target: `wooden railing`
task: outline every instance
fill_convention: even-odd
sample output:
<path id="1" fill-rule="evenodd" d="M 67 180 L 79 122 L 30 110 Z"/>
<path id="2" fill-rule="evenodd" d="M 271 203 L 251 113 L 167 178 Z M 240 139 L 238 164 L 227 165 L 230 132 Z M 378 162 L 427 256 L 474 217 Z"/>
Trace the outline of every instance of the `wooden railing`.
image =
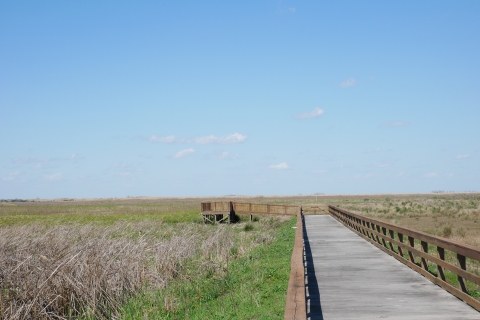
<path id="1" fill-rule="evenodd" d="M 476 309 L 480 311 L 480 301 L 469 295 L 466 280 L 480 286 L 480 277 L 467 269 L 467 260 L 469 260 L 469 265 L 480 266 L 480 250 L 477 248 L 406 228 L 397 226 L 347 211 L 330 205 L 328 213 L 349 228 L 379 248 L 419 273 Z M 448 281 L 447 272 L 455 275 L 457 281 Z M 458 285 L 453 283 L 458 281 Z"/>
<path id="2" fill-rule="evenodd" d="M 201 212 L 230 212 L 232 202 L 228 201 L 226 202 L 202 202 L 201 205 Z"/>
<path id="3" fill-rule="evenodd" d="M 287 293 L 284 320 L 305 320 L 307 315 L 306 311 L 305 270 L 304 266 L 305 260 L 305 254 L 303 232 L 304 221 L 303 220 L 302 208 L 297 206 L 297 220 L 295 238 L 294 247 L 291 260 L 291 269 Z"/>
<path id="4" fill-rule="evenodd" d="M 273 205 L 269 204 L 249 203 L 244 203 L 236 202 L 227 201 L 223 202 L 201 202 L 201 212 L 210 214 L 231 212 L 230 211 L 232 208 L 235 214 L 261 215 L 272 214 L 279 215 L 277 214 L 286 215 L 296 215 L 298 211 L 299 206 L 291 205 Z"/>

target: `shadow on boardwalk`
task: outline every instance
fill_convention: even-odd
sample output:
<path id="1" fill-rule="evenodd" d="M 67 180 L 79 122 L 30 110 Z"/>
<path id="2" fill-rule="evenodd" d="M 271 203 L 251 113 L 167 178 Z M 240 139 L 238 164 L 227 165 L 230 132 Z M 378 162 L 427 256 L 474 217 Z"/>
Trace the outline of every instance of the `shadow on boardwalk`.
<path id="1" fill-rule="evenodd" d="M 303 233 L 304 239 L 305 253 L 307 265 L 307 277 L 308 295 L 306 300 L 307 304 L 307 318 L 314 320 L 324 320 L 321 304 L 320 297 L 320 293 L 315 272 L 309 240 L 304 223 L 304 228 Z"/>

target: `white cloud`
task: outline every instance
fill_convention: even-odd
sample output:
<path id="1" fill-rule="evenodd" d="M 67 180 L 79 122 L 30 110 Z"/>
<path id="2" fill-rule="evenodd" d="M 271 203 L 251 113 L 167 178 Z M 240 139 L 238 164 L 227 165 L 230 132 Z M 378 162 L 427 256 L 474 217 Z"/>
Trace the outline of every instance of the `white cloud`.
<path id="1" fill-rule="evenodd" d="M 292 168 L 285 162 L 280 163 L 275 165 L 275 164 L 270 165 L 269 168 L 274 169 L 278 169 L 276 170 L 283 169 L 287 169 Z"/>
<path id="2" fill-rule="evenodd" d="M 49 158 L 43 158 L 27 157 L 21 158 L 21 157 L 19 158 L 14 158 L 13 161 L 16 164 L 22 164 L 37 163 L 41 163 L 46 162 L 52 160 Z"/>
<path id="3" fill-rule="evenodd" d="M 373 175 L 369 173 L 367 174 L 357 174 L 353 177 L 356 179 L 368 179 L 372 177 L 373 177 Z"/>
<path id="4" fill-rule="evenodd" d="M 399 121 L 395 121 L 390 123 L 386 123 L 382 126 L 385 127 L 401 127 L 410 126 L 410 122 Z"/>
<path id="5" fill-rule="evenodd" d="M 380 162 L 382 163 L 378 163 L 377 166 L 380 167 L 388 167 L 392 165 L 390 162 Z"/>
<path id="6" fill-rule="evenodd" d="M 16 172 L 12 172 L 7 175 L 7 177 L 5 177 L 1 180 L 8 181 L 12 181 L 16 179 L 16 176 L 20 175 L 22 173 L 19 171 L 14 171 Z"/>
<path id="7" fill-rule="evenodd" d="M 245 141 L 246 137 L 248 136 L 237 133 L 235 133 L 230 135 L 224 136 L 216 136 L 212 135 L 200 137 L 193 138 L 193 142 L 197 144 L 226 144 L 239 143 Z"/>
<path id="8" fill-rule="evenodd" d="M 356 84 L 356 80 L 352 77 L 348 79 L 342 82 L 341 81 L 340 87 L 345 88 L 354 86 Z"/>
<path id="9" fill-rule="evenodd" d="M 292 13 L 295 13 L 296 11 L 296 9 L 291 7 L 292 8 L 288 8 L 288 11 Z"/>
<path id="10" fill-rule="evenodd" d="M 464 155 L 459 155 L 455 158 L 458 159 L 465 159 L 470 157 L 470 155 L 466 154 L 462 154 Z"/>
<path id="11" fill-rule="evenodd" d="M 62 179 L 63 178 L 61 173 L 54 173 L 56 174 L 44 175 L 44 179 L 50 181 L 57 181 Z"/>
<path id="12" fill-rule="evenodd" d="M 431 172 L 433 173 L 428 173 L 424 175 L 425 177 L 430 178 L 435 178 L 439 176 L 439 174 L 435 172 Z"/>
<path id="13" fill-rule="evenodd" d="M 321 116 L 324 112 L 325 111 L 317 107 L 313 111 L 305 113 L 295 115 L 295 118 L 300 119 L 304 119 L 315 118 Z"/>
<path id="14" fill-rule="evenodd" d="M 364 153 L 374 153 L 384 151 L 384 149 L 379 147 L 378 148 L 365 151 Z"/>
<path id="15" fill-rule="evenodd" d="M 157 137 L 156 135 L 152 135 L 150 138 L 150 141 L 154 142 L 173 143 L 180 143 L 185 141 L 185 139 L 176 139 L 174 135 L 172 135 L 165 137 Z"/>
<path id="16" fill-rule="evenodd" d="M 225 159 L 229 154 L 230 153 L 226 151 L 222 151 L 224 152 L 221 152 L 219 156 L 221 160 L 222 159 Z"/>
<path id="17" fill-rule="evenodd" d="M 168 136 L 164 137 L 159 137 L 155 135 L 151 136 L 149 140 L 153 142 L 172 143 L 184 143 L 207 144 L 226 144 L 239 143 L 245 141 L 247 137 L 246 135 L 243 135 L 236 132 L 232 134 L 224 136 L 217 136 L 213 135 L 196 137 L 192 139 L 177 138 L 173 135 Z"/>
<path id="18" fill-rule="evenodd" d="M 317 169 L 319 170 L 314 170 L 313 173 L 322 174 L 327 172 L 327 170 L 323 169 Z"/>
<path id="19" fill-rule="evenodd" d="M 196 151 L 192 148 L 188 148 L 190 149 L 185 149 L 178 152 L 172 157 L 176 158 L 181 158 L 189 155 L 195 152 Z"/>

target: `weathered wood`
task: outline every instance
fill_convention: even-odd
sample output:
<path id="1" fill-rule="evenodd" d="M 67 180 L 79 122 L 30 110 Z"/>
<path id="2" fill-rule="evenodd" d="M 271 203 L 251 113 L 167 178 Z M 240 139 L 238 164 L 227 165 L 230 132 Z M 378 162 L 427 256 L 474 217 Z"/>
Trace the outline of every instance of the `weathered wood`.
<path id="1" fill-rule="evenodd" d="M 222 213 L 226 214 L 230 212 L 230 213 L 240 215 L 297 215 L 298 206 L 292 205 L 273 205 L 267 204 L 249 203 L 245 203 L 233 202 L 229 201 L 227 202 L 201 202 L 201 211 L 202 215 L 214 214 L 218 214 Z"/>
<path id="2" fill-rule="evenodd" d="M 442 252 L 442 254 L 439 250 L 439 256 L 444 258 L 438 258 L 415 248 L 408 244 L 403 243 L 403 234 L 398 234 L 402 241 L 398 241 L 394 239 L 389 240 L 394 244 L 398 246 L 399 252 L 404 249 L 413 255 L 417 255 L 421 258 L 432 262 L 462 277 L 466 280 L 470 281 L 480 286 L 480 277 L 475 274 L 467 272 L 467 271 L 445 261 L 445 256 L 444 249 L 439 247 Z M 381 237 L 381 234 L 373 231 L 376 235 Z M 398 253 L 393 250 L 388 249 L 394 253 Z M 403 258 L 403 250 L 401 254 Z M 411 259 L 410 254 L 409 255 L 409 259 Z M 443 278 L 444 282 L 446 280 Z"/>
<path id="3" fill-rule="evenodd" d="M 444 273 L 443 266 L 441 263 L 437 262 L 437 268 L 439 273 L 439 277 L 444 281 L 446 281 L 446 279 Z M 443 248 L 439 247 L 437 247 L 438 256 L 441 261 L 444 261 L 445 259 L 445 251 Z M 479 279 L 480 281 L 480 278 Z"/>
<path id="4" fill-rule="evenodd" d="M 303 219 L 301 206 L 297 208 L 297 222 L 296 226 L 294 248 L 292 253 L 290 278 L 287 293 L 284 317 L 285 320 L 305 320 L 307 315 L 306 311 L 305 282 L 304 256 Z"/>
<path id="5" fill-rule="evenodd" d="M 480 301 L 468 295 L 464 279 L 480 285 L 480 277 L 467 271 L 465 256 L 451 249 L 459 249 L 458 244 L 445 239 L 440 238 L 393 225 L 383 223 L 377 220 L 348 212 L 332 206 L 329 206 L 330 213 L 347 227 L 379 248 L 419 273 L 478 310 L 480 310 Z M 429 254 L 428 249 L 428 244 L 432 242 L 435 243 L 443 243 L 452 251 L 457 254 L 458 267 L 451 264 L 445 261 L 445 248 L 442 246 L 437 246 L 438 250 L 438 257 Z M 457 288 L 446 281 L 443 269 L 446 269 L 457 275 L 460 288 Z M 373 226 L 370 231 L 375 238 L 373 241 L 370 237 L 365 236 L 361 229 L 364 221 L 368 221 L 367 225 Z M 430 273 L 428 269 L 428 261 L 436 263 L 439 271 L 437 276 Z M 467 252 L 471 255 L 475 256 L 475 251 L 479 251 L 478 249 L 464 245 L 459 252 Z M 398 241 L 387 237 L 384 227 L 398 234 Z M 388 240 L 392 244 L 397 245 L 398 253 L 394 250 L 393 246 L 387 247 L 384 242 Z M 420 266 L 416 264 L 414 255 L 419 256 L 421 260 Z M 415 248 L 415 239 L 420 240 L 420 250 Z M 408 251 L 408 259 L 404 259 L 402 248 Z M 403 234 L 407 234 L 407 244 L 403 244 Z M 379 229 L 378 226 L 382 226 L 382 233 Z M 359 223 L 351 221 L 360 221 Z"/>
<path id="6" fill-rule="evenodd" d="M 348 229 L 330 216 L 305 216 L 306 236 L 305 241 L 309 243 L 312 252 L 306 257 L 309 264 L 308 271 L 308 285 L 313 285 L 313 281 L 317 281 L 318 287 L 317 301 L 312 300 L 310 307 L 316 309 L 318 314 L 308 314 L 311 319 L 349 320 L 354 319 L 413 319 L 417 320 L 430 319 L 446 320 L 455 319 L 480 319 L 479 313 L 438 286 L 433 284 L 421 275 L 381 252 L 387 252 L 399 259 L 404 258 L 375 241 L 368 242 L 363 240 L 368 237 L 357 231 L 352 227 Z M 424 272 L 423 268 L 413 265 Z M 435 277 L 427 272 L 429 276 Z"/>
<path id="7" fill-rule="evenodd" d="M 424 233 L 419 231 L 414 230 L 398 226 L 378 220 L 371 218 L 362 216 L 358 214 L 352 213 L 334 206 L 329 206 L 329 210 L 331 207 L 340 212 L 346 213 L 348 215 L 359 218 L 365 221 L 373 223 L 386 228 L 395 230 L 395 231 L 422 241 L 422 240 L 427 242 L 430 244 L 444 248 L 444 249 L 456 252 L 464 256 L 475 260 L 480 261 L 480 249 L 469 245 L 460 243 Z"/>

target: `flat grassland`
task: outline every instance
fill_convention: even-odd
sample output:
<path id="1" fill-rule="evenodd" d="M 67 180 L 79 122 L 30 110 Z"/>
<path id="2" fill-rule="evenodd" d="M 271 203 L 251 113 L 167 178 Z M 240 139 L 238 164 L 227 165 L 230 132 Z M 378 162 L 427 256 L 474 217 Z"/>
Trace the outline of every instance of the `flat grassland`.
<path id="1" fill-rule="evenodd" d="M 254 223 L 243 220 L 236 224 L 209 225 L 202 222 L 199 210 L 201 201 L 229 201 L 302 205 L 306 214 L 326 213 L 328 204 L 391 223 L 480 247 L 480 194 L 475 193 L 459 194 L 362 195 L 266 197 L 172 198 L 143 198 L 39 201 L 31 202 L 0 202 L 0 319 L 116 318 L 131 319 L 239 319 L 246 318 L 271 319 L 282 318 L 289 275 L 290 259 L 293 246 L 295 217 L 258 217 Z M 471 296 L 480 297 L 480 288 L 468 283 Z M 480 275 L 480 265 L 468 260 L 469 269 Z M 456 286 L 456 277 L 450 276 L 449 281 Z M 430 272 L 435 273 L 437 268 L 432 264 Z M 455 264 L 455 257 L 446 256 Z"/>
<path id="2" fill-rule="evenodd" d="M 203 223 L 200 216 L 200 199 L 102 199 L 98 200 L 19 202 L 0 202 L 0 319 L 79 319 L 120 318 L 183 319 L 187 317 L 200 319 L 205 312 L 218 318 L 250 318 L 258 314 L 265 318 L 282 318 L 289 275 L 290 257 L 293 246 L 295 218 L 289 217 L 262 217 L 253 223 L 245 221 L 235 224 L 212 225 Z"/>

